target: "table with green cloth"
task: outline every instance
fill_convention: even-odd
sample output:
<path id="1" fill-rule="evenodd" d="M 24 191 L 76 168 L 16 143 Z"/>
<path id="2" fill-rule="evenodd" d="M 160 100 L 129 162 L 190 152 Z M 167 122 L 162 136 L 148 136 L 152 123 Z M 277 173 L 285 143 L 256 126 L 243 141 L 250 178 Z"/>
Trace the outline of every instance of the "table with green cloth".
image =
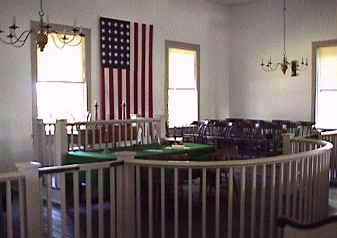
<path id="1" fill-rule="evenodd" d="M 68 153 L 64 162 L 65 165 L 76 164 L 90 163 L 97 162 L 112 161 L 117 159 L 115 152 L 124 151 L 132 151 L 136 152 L 135 159 L 165 159 L 176 156 L 187 156 L 189 160 L 196 161 L 205 161 L 209 160 L 209 155 L 215 151 L 215 147 L 213 145 L 197 144 L 187 143 L 181 148 L 165 145 L 138 145 L 134 147 L 118 148 L 114 150 L 104 151 L 105 150 L 85 151 L 72 151 Z"/>

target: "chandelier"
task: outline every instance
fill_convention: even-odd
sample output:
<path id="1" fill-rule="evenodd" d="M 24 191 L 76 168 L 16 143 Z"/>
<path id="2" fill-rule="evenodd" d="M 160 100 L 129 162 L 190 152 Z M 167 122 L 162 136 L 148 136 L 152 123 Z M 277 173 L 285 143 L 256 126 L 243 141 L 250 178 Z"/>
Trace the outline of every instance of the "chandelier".
<path id="1" fill-rule="evenodd" d="M 66 45 L 73 46 L 79 45 L 81 42 L 83 37 L 85 36 L 80 27 L 76 26 L 76 22 L 70 31 L 65 30 L 61 32 L 56 31 L 49 23 L 48 17 L 47 17 L 47 22 L 44 22 L 45 14 L 43 8 L 43 4 L 42 0 L 40 0 L 40 9 L 38 13 L 39 17 L 39 24 L 38 29 L 25 30 L 19 33 L 18 30 L 20 28 L 16 23 L 16 18 L 14 15 L 12 24 L 8 28 L 8 34 L 6 35 L 4 31 L 0 29 L 0 42 L 9 45 L 19 48 L 25 45 L 25 44 L 30 34 L 36 35 L 36 44 L 42 53 L 44 49 L 48 42 L 48 36 L 51 35 L 54 43 L 58 48 L 62 48 Z"/>
<path id="2" fill-rule="evenodd" d="M 271 56 L 270 58 L 269 56 L 269 60 L 265 63 L 263 59 L 260 65 L 265 72 L 269 72 L 277 70 L 280 67 L 283 74 L 285 75 L 289 67 L 290 65 L 291 67 L 291 76 L 298 76 L 298 72 L 302 70 L 306 67 L 308 66 L 308 60 L 306 57 L 305 61 L 303 56 L 300 61 L 296 59 L 292 60 L 289 63 L 286 51 L 286 13 L 287 9 L 286 4 L 286 0 L 284 0 L 283 3 L 283 47 L 282 58 L 281 62 L 276 62 L 278 63 L 272 62 Z"/>

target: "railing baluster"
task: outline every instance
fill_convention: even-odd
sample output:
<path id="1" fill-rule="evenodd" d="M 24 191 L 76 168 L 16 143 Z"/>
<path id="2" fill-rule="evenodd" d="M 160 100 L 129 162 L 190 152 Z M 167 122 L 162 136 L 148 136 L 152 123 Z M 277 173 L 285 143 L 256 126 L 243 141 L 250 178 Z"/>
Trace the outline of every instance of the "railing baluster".
<path id="1" fill-rule="evenodd" d="M 161 238 L 165 238 L 166 234 L 166 219 L 165 204 L 165 168 L 161 168 Z"/>
<path id="2" fill-rule="evenodd" d="M 79 199 L 79 175 L 78 171 L 75 171 L 73 174 L 73 178 L 74 196 L 74 216 L 75 234 L 75 238 L 79 238 L 81 237 L 80 232 L 80 218 Z"/>
<path id="3" fill-rule="evenodd" d="M 91 180 L 91 170 L 87 170 L 86 173 L 86 230 L 87 228 L 86 232 L 87 238 L 91 238 L 92 236 L 92 198 L 91 185 L 92 187 Z"/>
<path id="4" fill-rule="evenodd" d="M 8 180 L 6 182 L 6 208 L 7 214 L 6 218 L 7 230 L 7 237 L 9 238 L 13 238 L 13 222 L 12 199 L 11 182 L 12 181 Z"/>
<path id="5" fill-rule="evenodd" d="M 25 227 L 26 223 L 25 221 L 26 217 L 25 206 L 25 201 L 24 184 L 24 180 L 23 178 L 19 178 L 18 180 L 19 192 L 19 202 L 20 220 L 20 238 L 22 238 L 26 237 L 26 232 Z"/>
<path id="6" fill-rule="evenodd" d="M 300 171 L 301 169 L 299 180 L 300 178 L 299 185 L 299 218 L 298 216 L 299 222 L 303 222 L 303 212 L 304 200 L 303 202 L 304 196 L 304 189 L 305 191 L 304 182 L 304 159 L 303 159 L 301 160 L 300 161 L 301 166 Z"/>
<path id="7" fill-rule="evenodd" d="M 127 122 L 125 122 L 124 127 L 124 146 L 127 147 L 128 132 L 128 131 L 127 128 L 128 130 L 128 126 Z"/>
<path id="8" fill-rule="evenodd" d="M 233 215 L 232 217 L 233 201 L 233 169 L 231 166 L 229 169 L 229 186 L 228 201 L 228 205 L 227 222 L 228 222 L 227 226 L 228 233 L 227 237 L 230 238 L 232 238 L 232 221 Z"/>
<path id="9" fill-rule="evenodd" d="M 115 221 L 116 213 L 116 205 L 115 207 L 116 201 L 115 202 L 116 190 L 115 173 L 115 169 L 116 168 L 112 167 L 110 169 L 110 236 L 111 238 L 115 238 L 116 236 L 116 219 Z"/>
<path id="10" fill-rule="evenodd" d="M 206 192 L 207 176 L 207 172 L 206 168 L 203 168 L 202 171 L 202 238 L 206 238 L 206 228 L 207 230 L 206 223 L 206 210 L 207 206 L 206 201 Z"/>
<path id="11" fill-rule="evenodd" d="M 261 199 L 260 216 L 260 235 L 259 237 L 263 238 L 264 236 L 264 228 L 265 228 L 264 224 L 265 218 L 265 204 L 266 196 L 265 198 L 266 188 L 266 164 L 263 164 L 262 167 L 262 180 L 261 195 Z"/>
<path id="12" fill-rule="evenodd" d="M 240 196 L 240 238 L 244 238 L 245 236 L 245 208 L 246 190 L 246 167 L 243 166 L 241 169 L 241 174 L 240 178 L 241 182 L 240 189 L 241 187 Z"/>
<path id="13" fill-rule="evenodd" d="M 252 188 L 251 206 L 251 236 L 252 238 L 255 237 L 255 225 L 256 217 L 255 219 L 256 209 L 256 181 L 257 167 L 255 166 L 253 167 Z"/>
<path id="14" fill-rule="evenodd" d="M 52 233 L 53 229 L 52 224 L 52 208 L 53 210 L 52 203 L 52 192 L 53 194 L 52 187 L 52 175 L 47 175 L 46 179 L 47 195 L 47 227 L 48 237 L 52 238 Z"/>
<path id="15" fill-rule="evenodd" d="M 272 166 L 272 176 L 271 187 L 270 192 L 271 190 L 270 203 L 270 216 L 269 220 L 270 222 L 269 233 L 269 237 L 274 237 L 275 233 L 274 231 L 274 227 L 275 223 L 274 224 L 275 218 L 275 195 L 276 177 L 276 166 L 275 162 Z"/>
<path id="16" fill-rule="evenodd" d="M 215 196 L 215 238 L 219 238 L 220 232 L 219 228 L 220 222 L 220 168 L 216 168 L 216 174 L 215 189 L 216 187 Z M 190 236 L 189 238 L 191 238 Z"/>
<path id="17" fill-rule="evenodd" d="M 288 165 L 288 178 L 287 185 L 286 202 L 286 216 L 289 217 L 291 216 L 291 201 L 292 189 L 291 191 L 292 185 L 292 162 L 289 162 Z"/>
<path id="18" fill-rule="evenodd" d="M 136 209 L 137 223 L 137 238 L 141 238 L 142 236 L 142 232 L 141 225 L 142 227 L 141 218 L 141 179 L 140 168 L 138 165 L 136 168 Z"/>
<path id="19" fill-rule="evenodd" d="M 62 225 L 62 237 L 66 237 L 67 235 L 67 221 L 66 204 L 66 188 L 65 173 L 61 173 L 60 176 L 60 185 L 61 199 L 61 203 Z"/>
<path id="20" fill-rule="evenodd" d="M 149 211 L 148 220 L 149 238 L 152 238 L 153 236 L 153 201 L 152 194 L 153 190 L 152 175 L 152 169 L 150 166 L 148 169 L 148 204 L 148 213 Z"/>
<path id="21" fill-rule="evenodd" d="M 85 136 L 84 150 L 87 150 L 89 146 L 89 137 L 88 139 L 89 135 L 88 137 L 89 128 L 89 124 L 85 125 L 84 124 Z"/>
<path id="22" fill-rule="evenodd" d="M 122 146 L 122 137 L 121 139 L 122 131 L 121 125 L 122 124 L 118 123 L 118 145 L 119 147 Z"/>
<path id="23" fill-rule="evenodd" d="M 93 124 L 92 133 L 92 147 L 90 148 L 95 149 L 97 149 L 96 144 L 97 146 L 96 137 L 96 131 L 97 127 L 95 123 Z"/>
<path id="24" fill-rule="evenodd" d="M 98 219 L 99 223 L 98 224 L 98 236 L 99 238 L 103 238 L 104 234 L 104 196 L 103 198 L 104 194 L 103 174 L 103 169 L 101 168 L 99 169 L 98 170 Z"/>
<path id="25" fill-rule="evenodd" d="M 294 161 L 295 165 L 293 177 L 292 194 L 293 194 L 292 201 L 292 217 L 293 219 L 297 219 L 297 204 L 298 198 L 297 200 L 298 182 L 298 161 Z"/>
<path id="26" fill-rule="evenodd" d="M 176 168 L 174 168 L 174 238 L 178 238 L 179 232 L 179 211 L 178 194 L 178 169 Z"/>

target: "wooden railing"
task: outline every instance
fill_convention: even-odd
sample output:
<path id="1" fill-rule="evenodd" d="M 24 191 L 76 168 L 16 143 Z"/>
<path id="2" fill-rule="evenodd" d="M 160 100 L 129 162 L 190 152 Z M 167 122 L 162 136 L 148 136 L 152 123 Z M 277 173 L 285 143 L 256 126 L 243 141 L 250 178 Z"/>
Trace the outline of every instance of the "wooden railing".
<path id="1" fill-rule="evenodd" d="M 128 194 L 129 200 L 129 208 L 132 213 L 129 224 L 136 227 L 135 231 L 131 230 L 128 237 L 190 237 L 222 237 L 279 237 L 275 222 L 277 217 L 285 216 L 303 223 L 316 221 L 328 215 L 328 199 L 329 185 L 328 178 L 331 143 L 309 140 L 291 139 L 291 148 L 299 153 L 260 159 L 241 161 L 206 162 L 179 162 L 139 160 L 135 159 L 124 161 L 129 166 L 128 181 L 133 181 Z M 199 194 L 194 192 L 199 190 Z"/>
<path id="2" fill-rule="evenodd" d="M 24 211 L 19 219 L 24 222 L 7 223 L 11 220 L 11 193 L 6 192 L 6 224 L 5 233 L 9 238 L 17 230 L 9 224 L 24 224 L 22 231 L 27 230 L 27 236 L 20 232 L 21 237 L 35 238 L 44 237 L 118 237 L 123 238 L 160 237 L 164 238 L 193 237 L 241 237 L 280 237 L 276 224 L 277 217 L 288 217 L 301 223 L 311 223 L 326 217 L 328 213 L 329 173 L 332 144 L 324 141 L 304 139 L 289 139 L 289 153 L 281 156 L 250 160 L 195 162 L 187 161 L 170 161 L 134 159 L 135 154 L 131 152 L 122 152 L 117 155 L 118 160 L 113 162 L 51 167 L 47 168 L 23 167 L 12 176 L 4 175 L 7 191 L 11 191 L 11 184 L 7 183 L 13 178 L 19 180 L 24 176 L 25 196 L 18 207 Z M 59 181 L 59 188 L 54 186 L 55 180 Z"/>
<path id="3" fill-rule="evenodd" d="M 40 199 L 38 173 L 38 166 L 40 165 L 27 163 L 28 164 L 18 164 L 17 166 L 18 170 L 13 172 L 3 173 L 0 174 L 0 237 L 14 238 L 18 237 L 23 238 L 27 237 L 29 238 L 40 237 L 40 233 L 41 229 L 40 224 Z"/>
<path id="4" fill-rule="evenodd" d="M 321 132 L 320 139 L 331 142 L 334 146 L 331 152 L 330 165 L 330 182 L 333 183 L 337 184 L 337 132 L 336 130 L 334 131 Z"/>
<path id="5" fill-rule="evenodd" d="M 78 150 L 109 149 L 113 149 L 119 147 L 128 147 L 137 144 L 147 144 L 158 143 L 164 134 L 164 121 L 162 116 L 157 118 L 121 120 L 83 122 L 69 123 L 65 120 L 59 120 L 55 123 L 45 123 L 41 120 L 37 120 L 37 123 L 34 135 L 34 144 L 35 156 L 40 163 L 44 166 L 59 166 L 63 164 L 64 155 L 69 151 Z"/>

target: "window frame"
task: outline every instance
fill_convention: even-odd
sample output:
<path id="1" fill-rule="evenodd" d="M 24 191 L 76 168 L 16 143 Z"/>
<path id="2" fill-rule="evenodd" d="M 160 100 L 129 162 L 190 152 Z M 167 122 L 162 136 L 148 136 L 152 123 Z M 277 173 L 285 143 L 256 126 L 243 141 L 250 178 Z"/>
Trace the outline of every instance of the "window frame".
<path id="1" fill-rule="evenodd" d="M 37 83 L 37 54 L 36 39 L 36 35 L 33 34 L 31 37 L 31 61 L 32 83 L 32 113 L 33 131 L 35 127 L 35 122 L 38 117 L 37 100 L 37 91 L 36 87 Z M 87 111 L 91 113 L 91 30 L 88 28 L 82 28 L 82 31 L 85 35 L 85 81 L 86 86 L 87 104 Z M 64 30 L 71 31 L 73 27 L 68 25 L 56 24 L 50 23 L 51 27 L 57 31 L 61 32 Z M 31 29 L 38 29 L 40 23 L 36 21 L 31 21 Z M 73 82 L 68 82 L 71 83 Z"/>
<path id="2" fill-rule="evenodd" d="M 331 39 L 333 40 L 320 41 L 316 41 L 312 42 L 312 90 L 311 95 L 312 93 L 311 99 L 312 97 L 311 108 L 311 120 L 315 122 L 316 122 L 317 106 L 317 99 L 318 101 L 317 92 L 317 85 L 318 81 L 317 76 L 317 52 L 318 48 L 325 47 L 337 47 L 337 39 Z"/>
<path id="3" fill-rule="evenodd" d="M 200 120 L 200 67 L 200 46 L 201 45 L 175 41 L 167 40 L 165 42 L 165 77 L 164 94 L 165 112 L 164 110 L 165 115 L 165 119 L 168 120 L 169 115 L 168 114 L 168 102 L 169 80 L 169 49 L 174 48 L 178 49 L 195 51 L 196 52 L 197 62 L 197 91 L 198 113 L 198 118 L 196 119 Z"/>

